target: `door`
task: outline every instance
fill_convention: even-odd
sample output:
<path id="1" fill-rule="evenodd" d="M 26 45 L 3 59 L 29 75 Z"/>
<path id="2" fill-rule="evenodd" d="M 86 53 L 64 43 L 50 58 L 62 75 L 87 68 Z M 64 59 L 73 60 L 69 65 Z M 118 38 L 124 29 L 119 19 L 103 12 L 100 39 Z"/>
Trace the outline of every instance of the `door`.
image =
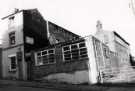
<path id="1" fill-rule="evenodd" d="M 23 80 L 23 69 L 22 58 L 23 60 L 22 56 L 22 52 L 20 51 L 21 52 L 17 52 L 17 56 L 18 66 L 18 76 L 19 80 Z"/>
<path id="2" fill-rule="evenodd" d="M 27 56 L 26 60 L 27 64 L 27 80 L 32 80 L 32 65 L 31 56 Z"/>

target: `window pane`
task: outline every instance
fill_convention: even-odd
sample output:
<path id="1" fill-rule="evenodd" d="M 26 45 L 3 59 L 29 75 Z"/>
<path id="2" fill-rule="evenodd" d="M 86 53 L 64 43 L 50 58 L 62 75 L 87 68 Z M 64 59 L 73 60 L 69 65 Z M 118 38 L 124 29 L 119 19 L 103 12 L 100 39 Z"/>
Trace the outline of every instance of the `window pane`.
<path id="1" fill-rule="evenodd" d="M 43 62 L 43 64 L 47 64 L 48 62 L 48 57 L 46 56 L 42 56 Z"/>
<path id="2" fill-rule="evenodd" d="M 66 51 L 66 52 L 63 53 L 65 54 L 70 54 L 70 51 Z"/>
<path id="3" fill-rule="evenodd" d="M 83 48 L 79 50 L 81 51 L 79 52 L 87 52 L 87 48 Z"/>
<path id="4" fill-rule="evenodd" d="M 75 52 L 79 52 L 79 50 L 77 49 L 75 50 L 70 51 L 73 53 Z"/>
<path id="5" fill-rule="evenodd" d="M 39 52 L 38 51 L 37 56 L 41 56 L 41 52 Z"/>
<path id="6" fill-rule="evenodd" d="M 69 46 L 67 46 L 63 48 L 64 50 L 65 51 L 70 50 Z"/>
<path id="7" fill-rule="evenodd" d="M 49 57 L 49 59 L 54 58 L 54 54 L 50 54 Z"/>
<path id="8" fill-rule="evenodd" d="M 72 59 L 78 59 L 79 57 L 79 50 L 77 48 L 76 50 L 72 50 Z"/>
<path id="9" fill-rule="evenodd" d="M 11 60 L 11 69 L 16 69 L 16 57 L 12 57 L 10 58 Z"/>
<path id="10" fill-rule="evenodd" d="M 42 55 L 46 55 L 47 53 L 47 51 L 42 51 Z"/>
<path id="11" fill-rule="evenodd" d="M 49 63 L 54 63 L 56 61 L 53 59 L 49 59 Z"/>
<path id="12" fill-rule="evenodd" d="M 87 52 L 87 48 L 83 48 L 81 49 L 80 50 L 80 58 L 84 58 L 88 57 Z"/>
<path id="13" fill-rule="evenodd" d="M 87 58 L 89 56 L 86 54 L 82 55 L 81 54 L 80 58 Z"/>
<path id="14" fill-rule="evenodd" d="M 80 52 L 80 55 L 87 54 L 87 51 L 82 51 L 84 52 Z"/>
<path id="15" fill-rule="evenodd" d="M 43 64 L 42 59 L 41 57 L 37 57 L 37 63 L 38 65 L 42 65 Z"/>
<path id="16" fill-rule="evenodd" d="M 67 61 L 71 60 L 71 58 L 65 58 L 65 61 Z"/>
<path id="17" fill-rule="evenodd" d="M 11 32 L 10 34 L 9 32 L 9 43 L 12 44 L 10 45 L 15 44 L 15 32 Z"/>
<path id="18" fill-rule="evenodd" d="M 54 53 L 54 50 L 49 50 L 48 53 Z"/>
<path id="19" fill-rule="evenodd" d="M 64 58 L 71 57 L 71 54 L 67 54 L 63 56 L 66 57 Z"/>
<path id="20" fill-rule="evenodd" d="M 80 43 L 79 46 L 79 48 L 85 47 L 85 43 Z"/>
<path id="21" fill-rule="evenodd" d="M 76 45 L 71 45 L 71 49 L 77 49 L 79 47 Z"/>
<path id="22" fill-rule="evenodd" d="M 49 56 L 49 63 L 54 63 L 55 61 L 54 54 L 47 55 Z"/>

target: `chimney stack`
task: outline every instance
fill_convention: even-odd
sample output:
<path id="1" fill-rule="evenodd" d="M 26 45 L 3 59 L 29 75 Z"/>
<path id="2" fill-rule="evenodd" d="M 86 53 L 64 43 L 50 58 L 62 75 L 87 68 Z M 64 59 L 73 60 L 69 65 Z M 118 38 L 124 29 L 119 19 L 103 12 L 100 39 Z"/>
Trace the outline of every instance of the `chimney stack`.
<path id="1" fill-rule="evenodd" d="M 15 8 L 14 13 L 20 12 L 19 11 L 19 9 Z"/>
<path id="2" fill-rule="evenodd" d="M 97 31 L 101 31 L 102 29 L 102 24 L 100 20 L 97 21 L 96 29 L 97 27 Z"/>

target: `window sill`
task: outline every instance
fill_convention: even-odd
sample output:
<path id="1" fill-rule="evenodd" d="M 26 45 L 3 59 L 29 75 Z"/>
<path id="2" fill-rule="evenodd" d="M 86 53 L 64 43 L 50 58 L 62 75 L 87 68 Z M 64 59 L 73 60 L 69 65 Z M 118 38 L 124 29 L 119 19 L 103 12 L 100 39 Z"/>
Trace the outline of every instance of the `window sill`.
<path id="1" fill-rule="evenodd" d="M 15 69 L 10 69 L 9 72 L 14 73 L 18 70 Z"/>

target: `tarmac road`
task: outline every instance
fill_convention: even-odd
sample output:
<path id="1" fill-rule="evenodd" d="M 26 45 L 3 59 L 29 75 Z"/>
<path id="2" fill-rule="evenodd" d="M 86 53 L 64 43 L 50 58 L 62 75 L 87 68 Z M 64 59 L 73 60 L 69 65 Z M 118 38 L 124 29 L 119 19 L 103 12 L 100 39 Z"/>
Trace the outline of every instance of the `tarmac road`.
<path id="1" fill-rule="evenodd" d="M 12 86 L 8 86 L 6 87 L 0 87 L 0 91 L 59 91 L 61 90 L 48 89 L 44 88 L 40 88 L 26 87 L 18 87 Z"/>
<path id="2" fill-rule="evenodd" d="M 116 84 L 110 85 L 106 84 L 102 85 L 75 85 L 56 83 L 49 83 L 45 82 L 47 83 L 34 82 L 20 81 L 4 80 L 0 80 L 0 91 L 135 91 L 135 83 L 133 84 Z"/>

